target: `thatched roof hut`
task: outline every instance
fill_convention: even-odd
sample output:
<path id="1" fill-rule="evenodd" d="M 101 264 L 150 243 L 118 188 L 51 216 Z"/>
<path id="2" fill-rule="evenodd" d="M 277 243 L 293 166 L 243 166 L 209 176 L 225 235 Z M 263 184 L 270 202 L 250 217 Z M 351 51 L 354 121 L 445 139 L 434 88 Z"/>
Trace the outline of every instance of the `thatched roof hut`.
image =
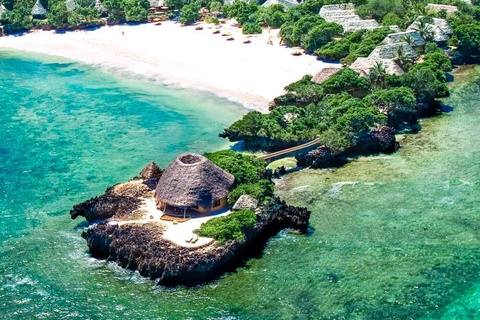
<path id="1" fill-rule="evenodd" d="M 158 183 L 156 190 L 157 203 L 160 203 L 175 207 L 180 207 L 205 208 L 210 209 L 215 206 L 215 202 L 226 198 L 232 189 L 234 178 L 231 174 L 222 169 L 203 156 L 192 153 L 184 153 L 175 159 L 164 171 Z"/>
<path id="2" fill-rule="evenodd" d="M 427 10 L 428 9 L 439 12 L 439 11 L 444 10 L 448 13 L 452 13 L 458 11 L 458 8 L 455 6 L 450 5 L 438 4 L 429 3 L 427 6 Z"/>
<path id="3" fill-rule="evenodd" d="M 394 43 L 385 45 L 377 46 L 368 57 L 373 60 L 382 59 L 391 59 L 395 58 L 396 54 L 398 51 L 399 47 L 402 47 L 404 53 L 407 58 L 413 59 L 418 57 L 418 54 L 411 46 L 404 42 Z"/>
<path id="4" fill-rule="evenodd" d="M 452 34 L 453 30 L 446 20 L 437 18 L 431 18 L 433 19 L 432 23 L 426 23 L 431 28 L 433 35 L 433 40 L 437 42 L 444 42 L 448 40 Z M 420 25 L 420 20 L 424 17 L 420 16 L 407 28 L 407 31 L 417 31 Z"/>
<path id="5" fill-rule="evenodd" d="M 360 30 L 372 30 L 378 28 L 380 28 L 380 25 L 377 21 L 373 19 L 368 19 L 370 20 L 357 20 L 349 21 L 343 24 L 342 25 L 344 29 L 344 32 L 354 32 Z"/>
<path id="6" fill-rule="evenodd" d="M 166 1 L 164 0 L 149 0 L 150 4 L 150 7 L 153 8 L 158 8 L 162 7 L 166 5 Z"/>
<path id="7" fill-rule="evenodd" d="M 389 29 L 393 31 L 399 33 L 397 32 L 402 32 L 401 28 L 397 25 L 391 25 L 387 27 L 389 28 Z"/>
<path id="8" fill-rule="evenodd" d="M 345 3 L 347 4 L 341 4 L 325 5 L 321 7 L 319 14 L 321 17 L 325 19 L 325 17 L 335 15 L 342 15 L 355 14 L 354 11 L 355 7 L 354 4 L 350 3 Z"/>
<path id="9" fill-rule="evenodd" d="M 404 74 L 404 70 L 392 59 L 372 59 L 365 57 L 358 57 L 355 61 L 350 67 L 352 69 L 358 72 L 361 76 L 368 77 L 370 74 L 371 68 L 373 68 L 377 62 L 381 63 L 387 74 L 396 75 L 400 75 Z"/>
<path id="10" fill-rule="evenodd" d="M 159 166 L 154 162 L 153 161 L 149 163 L 148 163 L 146 167 L 145 167 L 141 170 L 140 175 L 143 179 L 158 179 L 162 176 L 163 172 Z"/>
<path id="11" fill-rule="evenodd" d="M 261 5 L 264 7 L 268 7 L 275 4 L 280 4 L 286 7 L 287 8 L 291 8 L 296 6 L 300 4 L 295 0 L 268 0 L 263 4 Z"/>
<path id="12" fill-rule="evenodd" d="M 7 10 L 3 4 L 0 4 L 0 20 L 2 16 Z"/>
<path id="13" fill-rule="evenodd" d="M 38 19 L 44 19 L 46 15 L 47 11 L 40 1 L 41 0 L 37 0 L 34 5 L 31 12 L 33 18 Z"/>
<path id="14" fill-rule="evenodd" d="M 65 3 L 68 11 L 72 11 L 80 7 L 74 0 L 65 0 Z"/>
<path id="15" fill-rule="evenodd" d="M 405 42 L 405 38 L 409 38 L 411 42 L 410 45 L 413 47 L 425 46 L 425 40 L 421 37 L 419 33 L 415 31 L 407 31 L 405 32 L 400 32 L 394 33 L 387 35 L 383 41 L 384 42 L 388 44 L 391 44 Z"/>
<path id="16" fill-rule="evenodd" d="M 320 84 L 329 78 L 334 74 L 341 70 L 341 68 L 327 67 L 328 68 L 324 68 L 319 72 L 312 77 L 311 81 L 316 83 Z"/>

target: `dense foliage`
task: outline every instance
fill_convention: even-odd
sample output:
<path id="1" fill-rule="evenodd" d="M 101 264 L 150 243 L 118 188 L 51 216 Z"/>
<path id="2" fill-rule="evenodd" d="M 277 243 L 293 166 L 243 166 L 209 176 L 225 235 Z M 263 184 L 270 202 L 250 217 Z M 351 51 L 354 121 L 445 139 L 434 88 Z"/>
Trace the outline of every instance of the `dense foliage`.
<path id="1" fill-rule="evenodd" d="M 273 184 L 266 178 L 266 163 L 265 161 L 254 156 L 240 153 L 229 150 L 223 150 L 212 153 L 205 153 L 204 156 L 221 168 L 232 174 L 235 178 L 234 190 L 230 194 L 228 198 L 229 205 L 233 205 L 242 194 L 247 194 L 255 198 L 261 202 L 273 195 Z"/>
<path id="2" fill-rule="evenodd" d="M 250 210 L 239 210 L 241 211 L 234 212 L 226 216 L 214 218 L 202 224 L 198 232 L 199 236 L 212 238 L 216 239 L 219 244 L 223 244 L 229 241 L 243 241 L 245 236 L 243 232 L 254 227 L 257 221 L 256 214 Z"/>

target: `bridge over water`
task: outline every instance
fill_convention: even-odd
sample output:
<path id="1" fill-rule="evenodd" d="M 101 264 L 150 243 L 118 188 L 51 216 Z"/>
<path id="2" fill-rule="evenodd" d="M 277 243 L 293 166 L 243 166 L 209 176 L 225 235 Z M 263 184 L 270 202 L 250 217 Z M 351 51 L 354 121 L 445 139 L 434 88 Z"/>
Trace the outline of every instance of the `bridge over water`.
<path id="1" fill-rule="evenodd" d="M 317 148 L 317 146 L 319 142 L 319 138 L 318 138 L 304 144 L 289 148 L 271 153 L 264 155 L 258 157 L 267 161 L 267 163 L 271 163 L 273 161 L 283 158 L 291 156 L 301 155 L 309 152 Z"/>

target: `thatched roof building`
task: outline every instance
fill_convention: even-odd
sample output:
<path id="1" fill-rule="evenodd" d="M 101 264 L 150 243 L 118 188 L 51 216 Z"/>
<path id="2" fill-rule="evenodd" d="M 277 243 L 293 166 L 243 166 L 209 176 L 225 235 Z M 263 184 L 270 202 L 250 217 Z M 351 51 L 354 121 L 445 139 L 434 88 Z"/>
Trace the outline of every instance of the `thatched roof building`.
<path id="1" fill-rule="evenodd" d="M 329 78 L 334 74 L 341 70 L 341 68 L 340 68 L 326 67 L 328 68 L 324 68 L 319 72 L 312 77 L 311 81 L 316 83 L 320 84 Z"/>
<path id="2" fill-rule="evenodd" d="M 433 19 L 432 23 L 426 23 L 430 27 L 433 34 L 433 40 L 437 42 L 444 42 L 448 40 L 452 34 L 453 30 L 446 20 L 437 18 L 431 18 Z M 407 28 L 407 31 L 417 31 L 420 25 L 420 20 L 424 17 L 420 16 Z"/>
<path id="3" fill-rule="evenodd" d="M 385 45 L 377 46 L 368 57 L 369 58 L 374 60 L 381 59 L 391 59 L 395 58 L 396 54 L 398 51 L 399 47 L 402 47 L 404 53 L 407 58 L 413 59 L 418 57 L 418 54 L 411 46 L 404 42 L 394 43 Z"/>
<path id="4" fill-rule="evenodd" d="M 166 5 L 166 1 L 164 0 L 149 0 L 150 4 L 150 7 L 153 8 L 158 8 L 162 7 Z"/>
<path id="5" fill-rule="evenodd" d="M 232 188 L 234 181 L 234 177 L 201 155 L 192 153 L 184 153 L 175 159 L 164 171 L 158 183 L 156 190 L 157 204 L 161 207 L 170 206 L 179 208 L 184 207 L 195 211 L 206 212 L 214 211 L 226 206 L 226 199 Z"/>
<path id="6" fill-rule="evenodd" d="M 34 5 L 31 12 L 33 18 L 38 19 L 44 19 L 46 15 L 47 11 L 40 1 L 41 0 L 37 0 Z"/>
<path id="7" fill-rule="evenodd" d="M 3 4 L 0 4 L 0 20 L 2 16 L 7 10 Z"/>
<path id="8" fill-rule="evenodd" d="M 395 32 L 402 32 L 401 28 L 397 25 L 392 25 L 388 26 L 390 30 L 394 31 Z"/>
<path id="9" fill-rule="evenodd" d="M 94 6 L 102 15 L 107 13 L 107 10 L 103 5 L 101 1 L 102 0 L 95 0 L 95 4 Z"/>
<path id="10" fill-rule="evenodd" d="M 163 172 L 159 166 L 154 162 L 153 161 L 149 163 L 148 163 L 146 167 L 141 170 L 140 175 L 143 179 L 160 179 L 161 175 L 162 177 Z"/>
<path id="11" fill-rule="evenodd" d="M 458 8 L 455 6 L 450 5 L 436 4 L 430 3 L 427 5 L 427 9 L 428 9 L 439 12 L 439 11 L 444 10 L 448 13 L 452 13 L 458 11 Z"/>
<path id="12" fill-rule="evenodd" d="M 68 11 L 72 11 L 80 7 L 74 0 L 65 0 L 65 3 Z"/>
<path id="13" fill-rule="evenodd" d="M 344 32 L 354 32 L 360 30 L 372 30 L 378 28 L 380 28 L 380 24 L 375 20 L 374 19 L 370 19 L 368 20 L 357 20 L 349 21 L 343 24 Z"/>
<path id="14" fill-rule="evenodd" d="M 300 4 L 295 0 L 268 0 L 263 4 L 261 5 L 264 7 L 268 7 L 275 4 L 280 4 L 286 7 L 287 8 L 291 8 L 296 6 Z"/>
<path id="15" fill-rule="evenodd" d="M 369 30 L 381 27 L 375 20 L 362 20 L 359 16 L 354 13 L 355 6 L 351 3 L 346 4 L 324 5 L 318 14 L 328 22 L 333 22 L 338 24 L 342 26 L 345 32 L 353 32 L 359 30 L 365 29 Z"/>
<path id="16" fill-rule="evenodd" d="M 404 32 L 400 32 L 394 33 L 387 35 L 383 41 L 384 42 L 388 44 L 391 44 L 405 42 L 405 38 L 409 38 L 411 42 L 409 46 L 415 47 L 424 46 L 425 44 L 425 40 L 421 37 L 419 33 L 415 31 L 408 31 Z"/>
<path id="17" fill-rule="evenodd" d="M 372 68 L 374 67 L 376 63 L 381 63 L 387 74 L 396 75 L 400 75 L 404 74 L 404 70 L 392 59 L 372 59 L 365 57 L 358 57 L 355 61 L 350 67 L 352 69 L 358 72 L 361 76 L 368 77 Z"/>

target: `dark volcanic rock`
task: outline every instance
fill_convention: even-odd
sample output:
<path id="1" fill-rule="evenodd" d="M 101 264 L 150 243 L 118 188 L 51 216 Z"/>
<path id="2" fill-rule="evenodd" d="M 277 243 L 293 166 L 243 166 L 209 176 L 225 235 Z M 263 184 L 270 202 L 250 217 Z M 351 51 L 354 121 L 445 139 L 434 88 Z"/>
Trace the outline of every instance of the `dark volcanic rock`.
<path id="1" fill-rule="evenodd" d="M 225 272 L 233 271 L 247 260 L 260 254 L 271 236 L 275 235 L 284 228 L 292 228 L 303 232 L 307 231 L 310 212 L 305 208 L 298 208 L 290 206 L 277 198 L 264 206 L 261 213 L 257 217 L 258 222 L 254 228 L 245 231 L 245 240 L 228 243 L 222 246 L 209 248 L 193 249 L 181 247 L 159 237 L 159 233 L 144 225 L 124 225 L 120 227 L 116 224 L 105 221 L 93 225 L 83 232 L 82 236 L 86 239 L 92 256 L 115 261 L 122 267 L 138 271 L 144 276 L 157 279 L 160 285 L 169 286 L 176 286 L 180 285 L 193 286 L 217 279 Z"/>
<path id="2" fill-rule="evenodd" d="M 296 156 L 297 161 L 297 165 L 302 167 L 323 168 L 333 167 L 342 165 L 345 161 L 341 158 L 339 154 L 333 154 L 328 147 L 322 146 L 303 155 Z"/>
<path id="3" fill-rule="evenodd" d="M 141 197 L 145 197 L 152 189 L 142 182 L 142 180 L 133 180 L 125 184 L 117 184 L 107 189 L 103 195 L 95 197 L 74 206 L 70 213 L 72 219 L 82 216 L 86 218 L 89 223 L 96 221 L 107 219 L 114 216 L 119 217 L 125 217 L 129 215 L 134 211 L 140 207 L 141 203 L 139 199 Z"/>

